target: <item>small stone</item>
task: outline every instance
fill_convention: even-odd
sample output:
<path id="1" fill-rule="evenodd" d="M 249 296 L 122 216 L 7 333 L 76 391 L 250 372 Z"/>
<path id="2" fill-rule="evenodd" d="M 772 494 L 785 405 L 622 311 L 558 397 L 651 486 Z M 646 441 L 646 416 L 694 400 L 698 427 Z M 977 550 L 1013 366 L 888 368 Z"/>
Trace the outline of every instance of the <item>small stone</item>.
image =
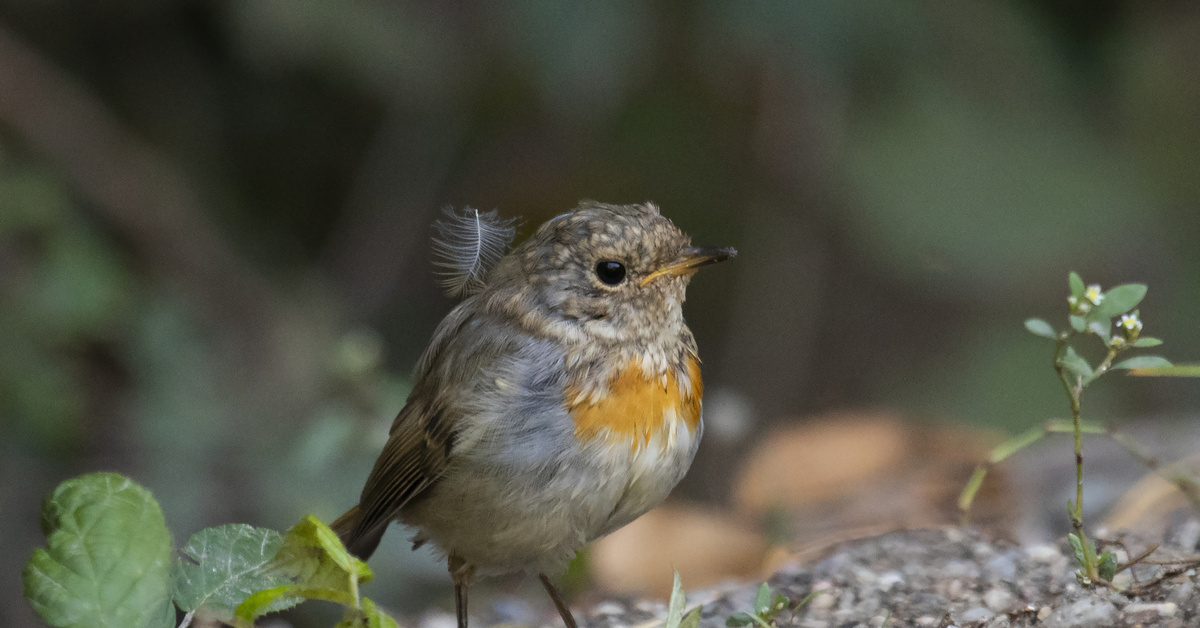
<path id="1" fill-rule="evenodd" d="M 1044 606 L 1038 610 L 1037 615 L 1037 619 L 1040 621 L 1044 621 L 1052 614 L 1053 610 L 1048 606 Z"/>
<path id="2" fill-rule="evenodd" d="M 1040 562 L 1048 564 L 1055 562 L 1061 555 L 1056 547 L 1045 544 L 1037 544 L 1024 549 L 1026 554 L 1030 559 Z"/>
<path id="3" fill-rule="evenodd" d="M 1183 524 L 1176 532 L 1173 539 L 1174 543 L 1180 546 L 1194 551 L 1200 543 L 1200 520 L 1194 519 L 1190 519 Z"/>
<path id="4" fill-rule="evenodd" d="M 866 585 L 874 583 L 879 578 L 873 571 L 866 569 L 861 568 L 854 570 L 855 578 L 859 584 Z"/>
<path id="5" fill-rule="evenodd" d="M 969 579 L 975 579 L 979 577 L 980 571 L 979 566 L 974 562 L 962 560 L 950 560 L 943 566 L 942 573 L 947 577 L 963 577 Z"/>
<path id="6" fill-rule="evenodd" d="M 611 601 L 607 601 L 596 605 L 592 610 L 592 614 L 595 616 L 615 616 L 625 614 L 625 609 L 621 604 Z"/>
<path id="7" fill-rule="evenodd" d="M 1015 581 L 1017 576 L 1017 569 L 1016 562 L 1010 553 L 1005 553 L 997 555 L 986 562 L 983 568 L 985 573 L 989 579 L 1010 582 Z"/>
<path id="8" fill-rule="evenodd" d="M 985 593 L 984 598 L 984 604 L 993 611 L 998 612 L 1002 611 L 1010 607 L 1013 602 L 1013 597 L 1011 593 L 1003 588 L 995 587 Z"/>
<path id="9" fill-rule="evenodd" d="M 933 626 L 939 623 L 939 619 L 936 617 L 928 615 L 924 615 L 914 619 L 915 623 L 919 626 Z"/>
<path id="10" fill-rule="evenodd" d="M 881 628 L 888 617 L 887 615 L 877 615 L 872 617 L 869 621 L 869 625 L 873 628 Z"/>
<path id="11" fill-rule="evenodd" d="M 1139 623 L 1156 621 L 1162 619 L 1174 617 L 1178 610 L 1176 604 L 1169 602 L 1163 603 L 1133 603 L 1126 605 L 1123 610 L 1126 621 Z"/>
<path id="12" fill-rule="evenodd" d="M 1195 584 L 1190 580 L 1183 582 L 1183 583 L 1171 593 L 1170 598 L 1179 603 L 1188 601 L 1192 596 L 1195 590 Z"/>
<path id="13" fill-rule="evenodd" d="M 1108 601 L 1091 598 L 1086 598 L 1056 610 L 1045 620 L 1043 628 L 1099 628 L 1113 625 L 1117 612 L 1115 606 Z"/>
<path id="14" fill-rule="evenodd" d="M 823 592 L 814 597 L 810 603 L 810 608 L 815 611 L 827 611 L 833 607 L 837 600 L 835 596 L 827 592 Z"/>
<path id="15" fill-rule="evenodd" d="M 959 616 L 959 623 L 972 623 L 985 621 L 991 618 L 994 613 L 988 609 L 983 607 L 974 607 L 962 612 Z"/>
<path id="16" fill-rule="evenodd" d="M 981 542 L 972 546 L 972 553 L 979 559 L 987 558 L 995 554 L 995 550 L 991 544 Z"/>
<path id="17" fill-rule="evenodd" d="M 896 571 L 889 571 L 880 575 L 875 583 L 878 589 L 885 592 L 890 591 L 896 584 L 900 584 L 904 582 L 903 575 Z"/>

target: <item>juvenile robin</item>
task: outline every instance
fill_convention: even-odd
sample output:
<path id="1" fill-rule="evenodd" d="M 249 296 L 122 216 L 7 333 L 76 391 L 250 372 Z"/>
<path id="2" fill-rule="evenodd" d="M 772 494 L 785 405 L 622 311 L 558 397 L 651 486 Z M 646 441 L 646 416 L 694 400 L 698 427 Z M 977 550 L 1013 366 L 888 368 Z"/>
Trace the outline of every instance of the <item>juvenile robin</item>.
<path id="1" fill-rule="evenodd" d="M 435 242 L 450 270 L 446 284 L 452 294 L 467 296 L 438 326 L 415 371 L 415 384 L 361 493 L 360 502 L 332 525 L 350 551 L 365 560 L 372 554 L 392 520 L 415 527 L 414 548 L 429 541 L 445 552 L 454 585 L 459 628 L 467 627 L 467 589 L 475 576 L 520 571 L 537 573 L 568 628 L 577 626 L 565 602 L 545 574 L 560 572 L 578 549 L 624 526 L 661 502 L 689 469 L 702 433 L 700 364 L 696 344 L 682 314 L 686 286 L 697 268 L 734 257 L 734 249 L 699 248 L 652 204 L 612 205 L 587 201 L 541 225 L 525 242 L 504 255 L 513 232 L 510 224 L 473 210 L 438 225 L 443 237 Z"/>

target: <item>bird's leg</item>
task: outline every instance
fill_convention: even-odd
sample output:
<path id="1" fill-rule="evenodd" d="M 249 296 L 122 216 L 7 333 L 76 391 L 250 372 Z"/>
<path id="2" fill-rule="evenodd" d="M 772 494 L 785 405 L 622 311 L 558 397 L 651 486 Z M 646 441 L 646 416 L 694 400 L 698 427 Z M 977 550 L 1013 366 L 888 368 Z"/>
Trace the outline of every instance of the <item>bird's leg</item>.
<path id="1" fill-rule="evenodd" d="M 467 591 L 468 585 L 464 584 L 455 583 L 454 587 L 455 595 L 457 622 L 458 628 L 468 628 L 468 610 Z"/>
<path id="2" fill-rule="evenodd" d="M 457 628 L 468 628 L 468 587 L 474 572 L 474 568 L 466 564 L 461 557 L 451 553 L 448 558 L 448 569 L 454 582 Z"/>
<path id="3" fill-rule="evenodd" d="M 553 601 L 559 614 L 567 628 L 577 628 L 577 624 L 570 610 L 562 598 L 559 592 L 544 573 L 539 573 L 538 577 Z"/>

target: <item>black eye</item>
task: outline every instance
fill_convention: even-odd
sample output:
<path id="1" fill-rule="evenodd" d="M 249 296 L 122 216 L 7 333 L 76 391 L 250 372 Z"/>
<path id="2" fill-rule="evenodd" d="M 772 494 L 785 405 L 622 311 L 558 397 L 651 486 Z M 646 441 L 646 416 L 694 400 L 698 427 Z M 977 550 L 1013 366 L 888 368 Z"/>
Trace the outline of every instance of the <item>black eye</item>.
<path id="1" fill-rule="evenodd" d="M 613 260 L 601 260 L 596 264 L 595 271 L 598 278 L 604 283 L 608 285 L 615 286 L 621 283 L 626 278 L 626 269 L 623 263 Z"/>

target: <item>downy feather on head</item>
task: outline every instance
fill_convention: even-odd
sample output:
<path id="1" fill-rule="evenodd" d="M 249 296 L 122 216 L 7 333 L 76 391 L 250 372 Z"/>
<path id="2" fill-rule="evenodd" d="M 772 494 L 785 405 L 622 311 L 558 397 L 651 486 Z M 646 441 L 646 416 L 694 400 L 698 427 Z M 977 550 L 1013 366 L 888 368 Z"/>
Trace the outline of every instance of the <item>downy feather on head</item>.
<path id="1" fill-rule="evenodd" d="M 467 297 L 483 289 L 487 275 L 506 253 L 515 233 L 514 219 L 499 219 L 497 211 L 482 212 L 466 206 L 461 214 L 451 207 L 443 209 L 445 217 L 436 221 L 434 225 L 437 235 L 433 238 L 434 264 L 444 269 L 440 274 L 444 276 L 441 282 L 447 295 L 454 297 Z"/>

